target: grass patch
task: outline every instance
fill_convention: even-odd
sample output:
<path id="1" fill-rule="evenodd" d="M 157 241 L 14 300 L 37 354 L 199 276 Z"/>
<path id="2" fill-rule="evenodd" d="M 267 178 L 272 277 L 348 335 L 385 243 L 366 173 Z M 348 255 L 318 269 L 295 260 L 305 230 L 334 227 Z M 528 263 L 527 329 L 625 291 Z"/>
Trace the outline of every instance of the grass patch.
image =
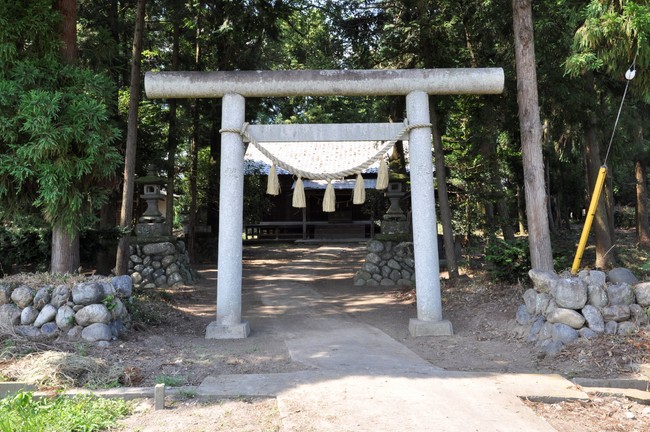
<path id="1" fill-rule="evenodd" d="M 16 342 L 12 339 L 5 339 L 0 342 L 0 360 L 6 360 L 12 358 L 16 348 Z"/>
<path id="2" fill-rule="evenodd" d="M 132 410 L 132 405 L 120 399 L 104 399 L 91 396 L 76 396 L 71 398 L 59 396 L 52 399 L 34 399 L 31 393 L 22 392 L 13 396 L 0 400 L 0 432 L 26 432 L 55 431 L 59 432 L 76 431 L 90 432 L 104 430 L 114 425 L 117 420 L 130 414 Z"/>
<path id="3" fill-rule="evenodd" d="M 187 390 L 183 389 L 183 390 L 178 391 L 177 395 L 179 399 L 184 400 L 193 399 L 197 397 L 198 397 L 198 393 L 196 389 L 191 389 Z"/>
<path id="4" fill-rule="evenodd" d="M 178 387 L 184 384 L 186 378 L 183 376 L 160 375 L 156 377 L 156 384 L 163 384 L 168 387 Z"/>

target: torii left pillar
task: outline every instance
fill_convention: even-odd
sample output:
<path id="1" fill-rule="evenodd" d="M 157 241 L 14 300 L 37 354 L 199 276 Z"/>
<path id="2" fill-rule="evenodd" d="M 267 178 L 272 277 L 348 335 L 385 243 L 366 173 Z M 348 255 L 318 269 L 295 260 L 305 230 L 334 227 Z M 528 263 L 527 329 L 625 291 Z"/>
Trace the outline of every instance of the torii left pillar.
<path id="1" fill-rule="evenodd" d="M 240 134 L 231 130 L 240 130 L 245 120 L 245 97 L 231 93 L 223 95 L 222 106 L 222 139 L 219 205 L 218 274 L 217 320 L 209 324 L 206 330 L 206 339 L 223 339 L 246 338 L 250 332 L 248 321 L 242 320 L 242 300 L 241 291 L 242 269 L 243 190 L 244 186 L 244 144 Z"/>
<path id="2" fill-rule="evenodd" d="M 409 327 L 412 336 L 443 335 L 452 333 L 451 323 L 442 318 L 433 177 L 428 98 L 428 94 L 497 94 L 502 92 L 504 81 L 503 70 L 499 68 L 467 69 L 374 70 L 319 71 L 170 72 L 146 73 L 145 88 L 148 98 L 223 98 L 219 241 L 217 295 L 217 318 L 206 329 L 206 338 L 221 339 L 246 338 L 250 331 L 248 323 L 242 319 L 242 249 L 244 146 L 239 132 L 245 119 L 245 97 L 332 96 L 373 96 L 402 95 L 407 97 L 407 115 L 411 124 L 418 126 L 409 132 L 411 163 L 411 195 L 413 211 L 415 272 L 417 296 L 417 318 L 411 319 Z"/>

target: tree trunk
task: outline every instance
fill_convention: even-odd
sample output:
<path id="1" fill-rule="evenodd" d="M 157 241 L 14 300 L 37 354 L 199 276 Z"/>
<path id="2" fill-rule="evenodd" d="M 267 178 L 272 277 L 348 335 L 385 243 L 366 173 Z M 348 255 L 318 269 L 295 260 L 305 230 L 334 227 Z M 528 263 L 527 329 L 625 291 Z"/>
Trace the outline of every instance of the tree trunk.
<path id="1" fill-rule="evenodd" d="M 219 206 L 220 168 L 221 146 L 221 134 L 219 133 L 221 126 L 221 99 L 212 99 L 210 102 L 210 116 L 212 123 L 210 133 L 210 146 L 211 166 L 210 170 L 211 174 L 209 178 L 208 207 L 208 223 L 211 229 L 211 233 L 216 236 L 218 232 L 219 224 Z"/>
<path id="2" fill-rule="evenodd" d="M 76 0 L 57 0 L 56 7 L 62 17 L 60 32 L 62 45 L 61 48 L 61 54 L 65 62 L 69 64 L 73 64 L 77 62 L 78 58 L 77 35 L 76 27 L 77 25 L 77 5 Z"/>
<path id="3" fill-rule="evenodd" d="M 76 227 L 67 227 L 57 222 L 52 228 L 51 255 L 50 271 L 52 274 L 65 273 L 72 273 L 78 270 L 80 261 L 79 242 L 79 229 Z M 76 0 L 57 0 L 56 7 L 61 15 L 60 37 L 61 43 L 61 54 L 64 63 L 73 64 L 77 62 L 78 56 L 76 31 L 77 17 L 77 9 Z"/>
<path id="4" fill-rule="evenodd" d="M 552 234 L 556 234 L 559 227 L 559 221 L 554 210 L 554 199 L 551 193 L 550 168 L 550 158 L 544 156 L 544 149 L 549 147 L 550 136 L 548 129 L 549 127 L 547 118 L 542 125 L 542 155 L 544 158 L 545 170 L 545 186 L 547 193 L 547 213 L 549 221 L 549 229 Z"/>
<path id="5" fill-rule="evenodd" d="M 516 70 L 517 74 L 517 97 L 519 112 L 526 205 L 528 224 L 529 240 L 532 268 L 553 271 L 553 261 L 547 213 L 547 196 L 544 183 L 544 170 L 542 150 L 542 131 L 539 112 L 535 57 L 531 0 L 513 0 L 513 25 L 515 37 Z"/>
<path id="6" fill-rule="evenodd" d="M 638 160 L 635 164 L 636 194 L 636 216 L 637 214 L 636 225 L 637 243 L 640 248 L 646 249 L 650 248 L 650 234 L 648 218 L 648 206 L 647 183 L 647 172 L 645 164 Z"/>
<path id="7" fill-rule="evenodd" d="M 650 249 L 650 235 L 648 209 L 647 180 L 647 153 L 644 149 L 644 129 L 643 127 L 646 116 L 644 109 L 648 106 L 642 104 L 639 108 L 639 117 L 636 121 L 634 138 L 637 155 L 635 165 L 636 201 L 636 227 L 637 243 L 638 247 L 645 249 Z"/>
<path id="8" fill-rule="evenodd" d="M 594 221 L 594 228 L 596 244 L 596 259 L 595 268 L 605 269 L 613 265 L 613 257 L 611 252 L 612 244 L 612 240 L 610 234 L 605 198 L 601 195 L 599 199 Z M 587 169 L 587 173 L 589 189 L 589 198 L 591 201 L 591 197 L 601 164 L 600 159 L 600 147 L 598 139 L 598 132 L 594 123 L 590 120 L 586 126 L 585 135 L 585 161 Z"/>
<path id="9" fill-rule="evenodd" d="M 440 220 L 443 230 L 443 237 L 446 263 L 449 275 L 449 279 L 457 279 L 459 275 L 458 266 L 456 260 L 454 235 L 452 225 L 452 219 L 448 196 L 447 183 L 442 142 L 434 101 L 433 97 L 429 97 L 430 113 L 430 121 L 432 125 L 432 129 L 434 152 L 435 171 L 438 193 L 438 201 L 440 209 Z"/>
<path id="10" fill-rule="evenodd" d="M 616 237 L 615 232 L 615 221 L 614 217 L 615 203 L 613 192 L 614 185 L 613 184 L 613 170 L 609 169 L 608 174 L 606 178 L 605 186 L 603 192 L 605 195 L 605 203 L 607 214 L 608 227 L 610 238 L 612 239 L 612 243 L 614 243 Z"/>
<path id="11" fill-rule="evenodd" d="M 145 9 L 146 0 L 138 0 L 136 8 L 136 18 L 132 52 L 131 73 L 126 146 L 122 201 L 120 216 L 120 227 L 127 232 L 121 238 L 118 245 L 116 260 L 116 275 L 123 275 L 127 273 L 130 253 L 129 246 L 130 232 L 132 228 L 135 164 L 137 144 L 137 130 L 138 110 L 140 94 L 141 68 L 141 56 L 144 27 Z"/>
<path id="12" fill-rule="evenodd" d="M 484 193 L 481 194 L 483 199 L 479 202 L 484 209 L 484 220 L 486 233 L 489 237 L 493 236 L 496 231 L 495 225 L 494 206 L 493 198 L 495 194 L 494 187 L 494 180 L 495 178 L 492 171 L 492 152 L 491 137 L 485 137 L 480 143 L 479 152 L 484 160 L 486 182 L 487 184 L 483 185 Z"/>
<path id="13" fill-rule="evenodd" d="M 190 194 L 189 223 L 188 241 L 187 248 L 191 259 L 195 261 L 195 243 L 197 219 L 197 187 L 198 165 L 199 135 L 199 101 L 195 99 L 193 107 L 193 129 L 191 142 L 190 157 L 189 190 Z"/>
<path id="14" fill-rule="evenodd" d="M 167 143 L 168 150 L 166 194 L 167 193 L 165 217 L 166 217 L 166 231 L 169 236 L 173 235 L 174 219 L 174 203 L 175 181 L 175 157 L 178 145 L 177 132 L 177 106 L 178 102 L 175 98 L 168 101 L 169 107 L 169 121 Z M 172 70 L 178 70 L 179 66 L 180 36 L 180 25 L 177 11 L 175 10 L 172 16 L 173 21 L 172 62 Z"/>
<path id="15" fill-rule="evenodd" d="M 71 231 L 62 224 L 58 223 L 53 226 L 52 233 L 51 262 L 51 266 L 50 270 L 51 274 L 58 274 L 73 273 L 77 271 L 80 265 L 79 242 L 79 233 L 76 228 Z"/>
<path id="16" fill-rule="evenodd" d="M 189 178 L 190 199 L 189 218 L 189 228 L 187 249 L 191 259 L 195 260 L 195 248 L 197 215 L 197 187 L 198 165 L 199 139 L 200 132 L 199 129 L 199 100 L 194 100 L 192 115 L 193 121 L 193 128 L 190 155 L 191 160 Z M 202 28 L 201 27 L 202 18 L 200 6 L 197 10 L 195 40 L 195 67 L 198 72 L 201 68 L 200 62 L 201 56 L 201 45 L 200 41 Z"/>
<path id="17" fill-rule="evenodd" d="M 510 213 L 506 199 L 505 195 L 502 190 L 500 196 L 497 201 L 497 211 L 499 215 L 500 223 L 503 236 L 505 240 L 509 241 L 513 241 L 515 238 L 515 234 L 514 229 L 511 223 Z"/>
<path id="18" fill-rule="evenodd" d="M 177 101 L 173 99 L 169 101 L 168 149 L 167 172 L 166 197 L 166 207 L 165 211 L 166 225 L 166 232 L 169 236 L 173 235 L 174 221 L 175 216 L 174 211 L 175 176 L 175 156 L 177 149 L 178 142 L 176 137 L 177 133 Z"/>
<path id="19" fill-rule="evenodd" d="M 525 214 L 524 197 L 523 199 L 524 192 L 522 186 L 519 184 L 517 184 L 517 214 L 518 218 L 519 234 L 523 236 L 526 232 L 525 221 Z"/>

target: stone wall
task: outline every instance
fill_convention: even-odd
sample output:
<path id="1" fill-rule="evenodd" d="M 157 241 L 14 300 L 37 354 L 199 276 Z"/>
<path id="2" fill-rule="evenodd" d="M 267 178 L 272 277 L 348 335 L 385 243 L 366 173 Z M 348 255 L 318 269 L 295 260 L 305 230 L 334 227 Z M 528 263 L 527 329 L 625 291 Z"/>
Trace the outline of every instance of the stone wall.
<path id="1" fill-rule="evenodd" d="M 643 326 L 648 326 L 648 315 L 650 303 L 650 282 L 640 282 L 628 269 L 616 268 L 607 273 L 595 270 L 583 270 L 576 276 L 565 274 L 559 276 L 553 272 L 531 270 L 529 274 L 535 287 L 524 292 L 524 304 L 518 308 L 516 318 L 520 333 L 531 342 L 535 342 L 547 355 L 556 355 L 565 344 L 571 343 L 581 337 L 590 339 L 602 334 L 617 334 L 621 335 L 633 333 Z"/>
<path id="2" fill-rule="evenodd" d="M 413 242 L 397 242 L 372 239 L 368 243 L 367 248 L 368 252 L 364 263 L 359 271 L 354 275 L 354 285 L 359 286 L 411 286 L 415 280 Z"/>
<path id="3" fill-rule="evenodd" d="M 130 276 L 119 276 L 112 279 L 93 277 L 84 282 L 72 284 L 49 285 L 38 287 L 33 287 L 26 284 L 0 284 L 0 326 L 13 329 L 15 333 L 34 340 L 47 339 L 64 336 L 71 340 L 82 340 L 90 342 L 109 341 L 118 337 L 130 320 L 126 306 L 132 293 L 132 282 Z"/>
<path id="4" fill-rule="evenodd" d="M 129 272 L 133 282 L 134 288 L 139 289 L 165 288 L 183 284 L 188 284 L 195 281 L 195 276 L 190 266 L 190 260 L 183 241 L 172 238 L 164 241 L 148 241 L 138 240 L 130 245 L 130 253 Z"/>

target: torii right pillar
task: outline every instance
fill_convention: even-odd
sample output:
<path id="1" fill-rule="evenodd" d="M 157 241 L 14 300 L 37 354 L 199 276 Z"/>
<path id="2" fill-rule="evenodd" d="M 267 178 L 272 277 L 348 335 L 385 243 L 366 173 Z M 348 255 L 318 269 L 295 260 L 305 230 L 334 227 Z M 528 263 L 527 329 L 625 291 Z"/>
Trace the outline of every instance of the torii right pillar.
<path id="1" fill-rule="evenodd" d="M 451 322 L 442 318 L 442 309 L 439 272 L 439 260 L 437 242 L 437 220 L 436 215 L 430 126 L 411 129 L 409 138 L 412 220 L 413 230 L 417 309 L 417 318 L 411 318 L 409 322 L 409 330 L 412 336 L 450 335 L 454 332 Z M 414 91 L 406 95 L 407 117 L 411 125 L 422 125 L 430 123 L 428 93 L 421 91 Z"/>

